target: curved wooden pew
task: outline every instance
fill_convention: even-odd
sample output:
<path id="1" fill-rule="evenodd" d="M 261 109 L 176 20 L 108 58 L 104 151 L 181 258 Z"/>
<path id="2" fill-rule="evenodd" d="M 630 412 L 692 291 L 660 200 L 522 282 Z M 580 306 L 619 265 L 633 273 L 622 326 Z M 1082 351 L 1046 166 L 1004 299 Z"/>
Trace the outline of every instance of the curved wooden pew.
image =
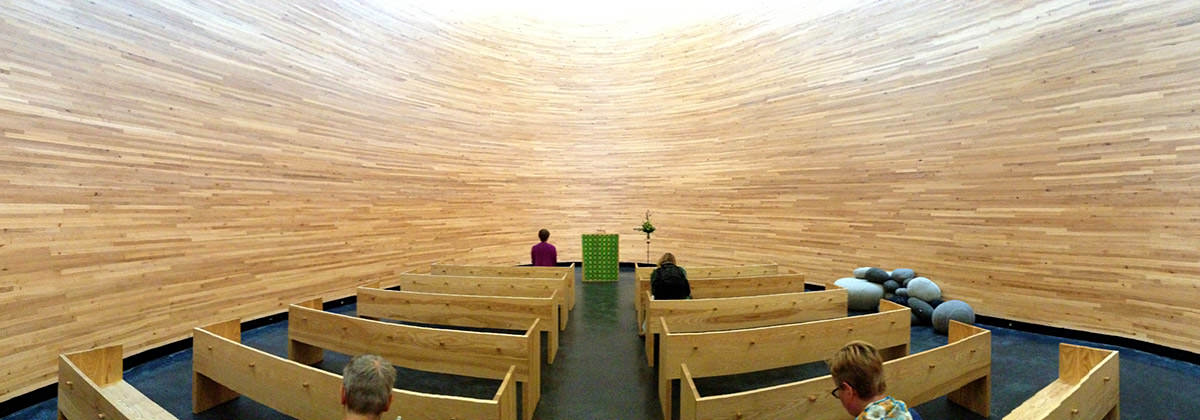
<path id="1" fill-rule="evenodd" d="M 59 420 L 107 419 L 120 420 L 133 419 L 156 420 L 171 420 L 178 419 L 123 380 L 123 357 L 122 346 L 118 345 L 59 355 L 57 411 Z"/>
<path id="2" fill-rule="evenodd" d="M 778 264 L 774 263 L 728 266 L 685 266 L 690 283 L 693 280 L 711 278 L 729 278 L 774 275 L 779 274 Z M 636 287 L 635 294 L 635 309 L 638 314 L 637 320 L 639 324 L 645 319 L 642 315 L 644 310 L 642 298 L 643 294 L 650 289 L 651 274 L 658 266 L 645 266 L 635 263 L 635 270 L 634 274 Z"/>
<path id="3" fill-rule="evenodd" d="M 462 265 L 433 263 L 430 273 L 436 275 L 447 275 L 493 277 L 543 277 L 558 278 L 565 275 L 568 291 L 564 294 L 568 309 L 573 310 L 576 298 L 575 285 L 575 262 L 565 267 L 504 266 L 472 265 Z"/>
<path id="4" fill-rule="evenodd" d="M 1105 350 L 1060 343 L 1059 352 L 1059 378 L 1041 390 L 1004 417 L 1005 420 L 1038 420 L 1059 419 L 1082 420 L 1119 420 L 1119 356 L 1117 351 Z"/>
<path id="5" fill-rule="evenodd" d="M 648 296 L 647 317 L 650 321 L 646 324 L 645 345 L 648 366 L 654 366 L 656 355 L 654 351 L 658 336 L 662 333 L 660 318 L 676 333 L 720 331 L 788 324 L 845 317 L 847 313 L 847 290 L 834 286 L 828 290 L 820 291 L 720 298 L 680 300 L 655 300 Z"/>
<path id="6" fill-rule="evenodd" d="M 866 340 L 876 346 L 884 358 L 889 360 L 907 355 L 910 341 L 910 308 L 881 299 L 879 313 L 793 324 L 726 331 L 694 333 L 674 333 L 663 318 L 658 319 L 662 329 L 659 352 L 661 364 L 658 377 L 660 402 L 666 419 L 670 419 L 673 402 L 671 380 L 684 378 L 681 366 L 687 365 L 695 378 L 753 372 L 825 360 L 848 342 L 855 340 Z"/>
<path id="7" fill-rule="evenodd" d="M 690 279 L 689 273 L 689 284 L 693 299 L 725 298 L 732 297 L 805 292 L 806 283 L 803 274 L 783 274 L 741 277 L 726 277 Z M 644 327 L 646 316 L 645 312 L 648 301 L 652 298 L 649 280 L 638 283 L 645 286 L 636 308 L 639 328 Z M 644 333 L 643 329 L 638 333 Z"/>
<path id="8" fill-rule="evenodd" d="M 988 418 L 990 410 L 990 386 L 991 344 L 990 331 L 951 320 L 948 345 L 884 362 L 884 371 L 890 394 L 913 407 L 947 394 L 950 400 Z M 681 375 L 680 420 L 709 419 L 756 419 L 771 420 L 794 419 L 819 420 L 842 420 L 848 418 L 839 400 L 830 395 L 829 391 L 835 386 L 830 375 L 765 388 L 725 395 L 700 397 L 694 381 L 695 371 L 689 362 L 679 365 Z M 827 352 L 824 357 L 829 357 L 843 344 L 838 344 L 836 348 Z M 868 342 L 878 341 L 867 337 Z"/>
<path id="9" fill-rule="evenodd" d="M 234 320 L 193 330 L 193 412 L 198 413 L 242 395 L 246 396 L 277 411 L 300 420 L 324 420 L 341 418 L 344 412 L 340 402 L 341 376 L 272 355 L 240 344 L 240 322 Z M 381 416 L 386 419 L 402 417 L 406 420 L 443 420 L 448 419 L 517 420 L 516 366 L 509 366 L 495 396 L 490 400 L 429 394 L 392 389 L 393 402 L 390 410 Z"/>
<path id="10" fill-rule="evenodd" d="M 536 322 L 537 329 L 547 334 L 547 363 L 553 363 L 559 346 L 559 310 L 556 290 L 550 297 L 540 298 L 463 295 L 389 290 L 374 288 L 358 287 L 357 292 L 357 314 L 362 317 L 451 326 L 521 330 Z"/>
<path id="11" fill-rule="evenodd" d="M 564 278 L 483 277 L 475 276 L 443 275 L 404 273 L 397 276 L 393 283 L 399 286 L 401 290 L 418 292 L 488 296 L 527 297 L 543 298 L 554 297 L 559 303 L 559 329 L 565 330 L 569 316 L 568 307 L 565 297 L 568 291 L 564 284 Z"/>
<path id="12" fill-rule="evenodd" d="M 351 355 L 367 353 L 378 354 L 397 366 L 418 370 L 482 378 L 503 379 L 511 372 L 515 381 L 523 387 L 523 419 L 531 419 L 540 398 L 541 361 L 540 340 L 536 319 L 527 326 L 523 335 L 489 333 L 421 327 L 383 322 L 353 317 L 297 305 L 289 305 L 288 321 L 289 358 L 305 364 L 320 362 L 323 349 Z"/>

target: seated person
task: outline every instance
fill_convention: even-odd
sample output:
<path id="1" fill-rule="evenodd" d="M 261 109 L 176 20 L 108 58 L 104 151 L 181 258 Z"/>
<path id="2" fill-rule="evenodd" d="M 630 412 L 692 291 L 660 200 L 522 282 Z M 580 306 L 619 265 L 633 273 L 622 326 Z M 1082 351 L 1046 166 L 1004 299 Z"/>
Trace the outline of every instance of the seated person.
<path id="1" fill-rule="evenodd" d="M 677 265 L 674 255 L 670 253 L 666 253 L 659 259 L 658 266 L 651 274 L 651 292 L 655 299 L 660 300 L 690 299 L 690 287 L 685 269 Z"/>
<path id="2" fill-rule="evenodd" d="M 909 420 L 913 419 L 905 403 L 886 394 L 886 385 L 883 373 L 882 359 L 878 352 L 871 344 L 861 341 L 852 341 L 838 351 L 828 363 L 831 374 L 837 386 L 832 392 L 832 396 L 839 399 L 849 414 L 857 416 L 855 420 Z"/>
<path id="3" fill-rule="evenodd" d="M 391 364 L 379 356 L 366 354 L 355 357 L 348 362 L 343 371 L 343 384 L 341 388 L 341 404 L 346 407 L 344 420 L 380 420 L 382 414 L 388 410 L 392 401 L 391 391 L 396 377 L 396 370 Z"/>
<path id="4" fill-rule="evenodd" d="M 532 266 L 557 266 L 557 259 L 556 248 L 547 242 L 550 232 L 546 229 L 541 229 L 538 233 L 540 242 L 532 247 L 531 252 Z"/>

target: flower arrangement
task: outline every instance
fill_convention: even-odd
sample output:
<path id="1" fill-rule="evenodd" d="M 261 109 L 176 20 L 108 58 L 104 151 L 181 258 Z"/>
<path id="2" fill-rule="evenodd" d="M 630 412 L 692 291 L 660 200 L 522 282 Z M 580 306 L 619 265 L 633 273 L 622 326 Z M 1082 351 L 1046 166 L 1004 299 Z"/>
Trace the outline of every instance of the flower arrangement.
<path id="1" fill-rule="evenodd" d="M 647 235 L 647 240 L 650 240 L 651 234 L 656 230 L 650 219 L 651 212 L 647 209 L 644 221 L 640 227 L 635 227 L 634 230 L 636 231 L 643 232 Z"/>

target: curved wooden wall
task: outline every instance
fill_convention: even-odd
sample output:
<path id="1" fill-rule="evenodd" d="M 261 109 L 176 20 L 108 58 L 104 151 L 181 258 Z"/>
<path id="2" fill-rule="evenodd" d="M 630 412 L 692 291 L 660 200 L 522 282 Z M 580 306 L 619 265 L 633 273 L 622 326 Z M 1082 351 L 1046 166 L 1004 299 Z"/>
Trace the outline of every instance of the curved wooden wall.
<path id="1" fill-rule="evenodd" d="M 1200 7 L 1188 1 L 1011 3 L 933 0 L 861 7 L 811 20 L 776 11 L 740 11 L 647 36 L 605 27 L 566 27 L 524 18 L 469 19 L 365 2 L 156 2 L 119 0 L 99 2 L 12 2 L 0 9 L 0 253 L 0 402 L 53 381 L 55 353 L 123 343 L 130 354 L 184 337 L 193 325 L 278 312 L 295 300 L 346 295 L 354 284 L 438 261 L 524 263 L 538 227 L 549 227 L 563 259 L 579 259 L 578 234 L 601 229 L 623 233 L 623 260 L 645 260 L 644 243 L 632 229 L 650 208 L 660 229 L 652 251 L 674 250 L 684 265 L 773 261 L 817 280 L 846 276 L 854 266 L 912 267 L 988 315 L 1124 336 L 1200 352 L 1200 274 L 1200 144 L 1198 137 Z"/>

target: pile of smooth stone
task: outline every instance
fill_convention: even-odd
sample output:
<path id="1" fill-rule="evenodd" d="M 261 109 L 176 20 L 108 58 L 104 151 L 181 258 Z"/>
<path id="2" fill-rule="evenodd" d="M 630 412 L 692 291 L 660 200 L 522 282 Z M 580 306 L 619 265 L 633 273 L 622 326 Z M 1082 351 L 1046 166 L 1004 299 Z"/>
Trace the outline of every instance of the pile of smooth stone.
<path id="1" fill-rule="evenodd" d="M 928 278 L 917 276 L 914 270 L 905 268 L 888 271 L 873 267 L 860 267 L 853 271 L 854 277 L 835 280 L 836 285 L 848 291 L 848 308 L 857 311 L 872 311 L 878 309 L 878 301 L 883 298 L 912 309 L 912 325 L 933 325 L 935 331 L 943 334 L 947 333 L 950 319 L 970 324 L 974 324 L 975 314 L 973 308 L 965 302 L 958 300 L 942 301 L 942 293 L 939 286 Z"/>

